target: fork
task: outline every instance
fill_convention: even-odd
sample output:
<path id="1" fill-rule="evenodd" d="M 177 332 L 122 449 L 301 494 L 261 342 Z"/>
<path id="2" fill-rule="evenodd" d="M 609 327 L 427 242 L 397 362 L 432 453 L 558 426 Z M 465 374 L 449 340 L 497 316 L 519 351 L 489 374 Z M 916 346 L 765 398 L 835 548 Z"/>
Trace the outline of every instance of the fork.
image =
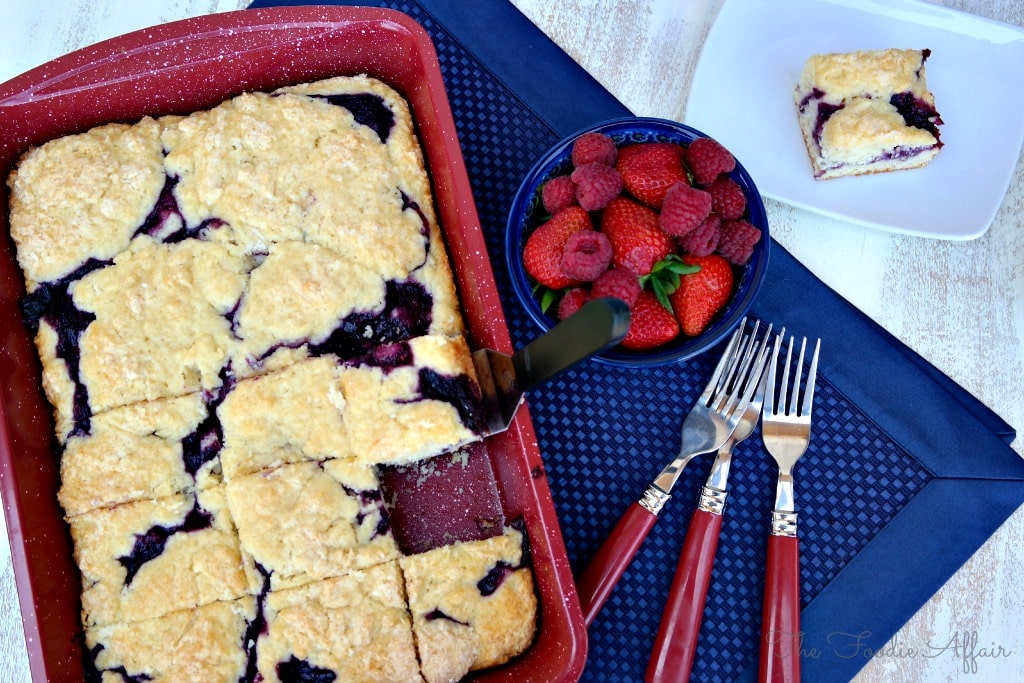
<path id="1" fill-rule="evenodd" d="M 748 438 L 756 427 L 760 416 L 767 383 L 767 373 L 761 373 L 761 379 L 751 400 L 741 415 L 736 429 L 719 450 L 707 480 L 702 489 L 698 505 L 691 518 L 647 669 L 645 680 L 649 683 L 667 681 L 685 681 L 689 680 L 709 586 L 728 493 L 727 484 L 734 446 Z"/>
<path id="2" fill-rule="evenodd" d="M 732 434 L 751 399 L 762 374 L 768 356 L 767 335 L 758 343 L 755 336 L 745 334 L 745 318 L 731 338 L 707 386 L 685 419 L 682 429 L 680 453 L 657 476 L 640 499 L 631 504 L 580 576 L 577 586 L 586 626 L 592 623 L 653 526 L 687 463 L 697 455 L 717 451 Z M 753 362 L 743 365 L 744 358 L 753 358 Z"/>
<path id="3" fill-rule="evenodd" d="M 816 341 L 801 399 L 801 380 L 807 339 L 801 341 L 798 361 L 791 367 L 794 339 L 790 337 L 781 379 L 776 385 L 776 375 L 781 339 L 776 339 L 767 373 L 770 388 L 766 395 L 762 421 L 762 436 L 765 447 L 777 463 L 779 471 L 774 508 L 771 517 L 771 531 L 768 539 L 759 667 L 759 681 L 763 683 L 798 683 L 800 679 L 800 633 L 799 552 L 794 494 L 793 468 L 808 446 L 811 432 L 811 418 L 820 344 L 820 339 Z M 793 376 L 791 389 L 789 385 L 791 368 Z"/>

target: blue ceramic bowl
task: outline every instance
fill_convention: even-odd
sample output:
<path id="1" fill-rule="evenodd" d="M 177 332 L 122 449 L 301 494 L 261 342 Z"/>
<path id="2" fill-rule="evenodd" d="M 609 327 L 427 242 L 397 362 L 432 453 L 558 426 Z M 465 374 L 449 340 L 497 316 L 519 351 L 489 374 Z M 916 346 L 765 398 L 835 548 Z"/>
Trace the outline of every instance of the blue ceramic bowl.
<path id="1" fill-rule="evenodd" d="M 521 256 L 527 237 L 546 216 L 540 197 L 540 188 L 551 178 L 571 172 L 571 147 L 576 138 L 587 132 L 598 132 L 610 136 L 619 147 L 629 144 L 658 141 L 686 144 L 699 137 L 713 137 L 680 123 L 656 118 L 628 117 L 604 122 L 580 131 L 560 141 L 535 164 L 523 181 L 513 201 L 507 223 L 505 249 L 507 263 L 515 292 L 529 315 L 544 332 L 557 323 L 555 316 L 544 313 L 532 292 L 534 284 L 523 268 Z M 768 223 L 762 198 L 751 177 L 737 159 L 736 167 L 729 176 L 741 186 L 747 198 L 747 220 L 762 231 L 762 236 L 747 264 L 737 270 L 737 287 L 734 296 L 703 333 L 696 337 L 680 337 L 675 341 L 657 349 L 640 352 L 617 347 L 594 358 L 599 362 L 619 367 L 652 367 L 685 361 L 715 346 L 734 330 L 747 313 L 763 281 L 768 263 L 770 243 Z"/>

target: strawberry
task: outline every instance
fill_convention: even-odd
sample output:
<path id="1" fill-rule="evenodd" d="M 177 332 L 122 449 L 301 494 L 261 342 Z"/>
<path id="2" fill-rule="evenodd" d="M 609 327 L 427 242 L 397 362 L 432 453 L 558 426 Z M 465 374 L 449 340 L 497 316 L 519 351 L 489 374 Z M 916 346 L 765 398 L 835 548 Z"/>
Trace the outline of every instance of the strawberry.
<path id="1" fill-rule="evenodd" d="M 683 148 L 675 144 L 654 142 L 637 144 L 624 149 L 629 149 L 629 153 L 620 153 L 616 168 L 622 177 L 624 188 L 637 199 L 652 208 L 660 209 L 668 188 L 677 183 L 688 181 L 681 157 L 684 152 Z"/>
<path id="2" fill-rule="evenodd" d="M 672 340 L 678 336 L 680 328 L 675 316 L 661 304 L 650 290 L 644 290 L 631 308 L 631 318 L 629 330 L 620 345 L 625 348 L 636 351 L 651 349 L 662 345 Z"/>
<path id="3" fill-rule="evenodd" d="M 703 332 L 714 316 L 721 310 L 731 297 L 734 280 L 733 272 L 728 261 L 717 253 L 705 256 L 683 255 L 683 263 L 700 266 L 699 271 L 681 276 L 680 286 L 668 297 L 683 332 L 687 336 L 696 336 Z"/>
<path id="4" fill-rule="evenodd" d="M 658 228 L 658 215 L 656 211 L 621 195 L 611 200 L 601 214 L 600 230 L 607 236 L 612 245 L 612 262 L 614 266 L 630 270 L 637 275 L 648 275 L 656 263 L 675 251 L 675 243 L 672 237 Z"/>
<path id="5" fill-rule="evenodd" d="M 562 270 L 561 261 L 565 245 L 571 235 L 582 230 L 592 230 L 593 226 L 589 214 L 578 206 L 570 206 L 556 213 L 546 222 L 540 225 L 528 238 L 523 251 L 523 265 L 528 274 L 545 287 L 552 289 L 563 289 L 581 284 L 567 275 Z"/>

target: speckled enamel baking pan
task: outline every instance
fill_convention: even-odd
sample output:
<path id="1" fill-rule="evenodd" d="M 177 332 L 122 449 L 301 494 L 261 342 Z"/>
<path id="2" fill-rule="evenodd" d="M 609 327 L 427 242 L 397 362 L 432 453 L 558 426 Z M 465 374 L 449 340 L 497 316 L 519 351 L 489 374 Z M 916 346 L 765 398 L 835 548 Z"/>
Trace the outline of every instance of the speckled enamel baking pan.
<path id="1" fill-rule="evenodd" d="M 433 44 L 424 30 L 406 15 L 388 10 L 323 6 L 249 10 L 204 16 L 135 32 L 68 54 L 0 85 L 0 174 L 5 178 L 20 154 L 32 145 L 105 123 L 205 109 L 243 91 L 262 90 L 343 74 L 368 73 L 392 85 L 409 100 L 422 144 L 473 347 L 512 349 Z M 51 411 L 41 391 L 39 367 L 32 341 L 22 324 L 18 304 L 25 291 L 7 226 L 7 191 L 0 200 L 0 307 L 0 479 L 33 680 L 82 681 L 79 581 L 69 536 L 57 499 L 59 469 L 52 445 Z M 586 656 L 586 633 L 528 410 L 521 410 L 509 431 L 486 440 L 505 518 L 525 521 L 541 608 L 538 634 L 530 649 L 510 664 L 472 676 L 481 681 L 570 681 L 579 678 Z"/>

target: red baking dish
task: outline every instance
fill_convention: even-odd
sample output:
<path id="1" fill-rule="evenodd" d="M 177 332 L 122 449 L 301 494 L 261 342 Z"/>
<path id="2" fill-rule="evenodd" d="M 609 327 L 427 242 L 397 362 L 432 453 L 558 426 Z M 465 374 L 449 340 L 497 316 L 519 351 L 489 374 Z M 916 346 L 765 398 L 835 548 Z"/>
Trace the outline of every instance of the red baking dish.
<path id="1" fill-rule="evenodd" d="M 427 164 L 473 346 L 512 350 L 434 47 L 424 29 L 403 13 L 379 9 L 324 6 L 258 9 L 210 15 L 140 30 L 66 55 L 0 85 L 0 173 L 5 178 L 20 154 L 32 145 L 112 121 L 134 122 L 145 115 L 183 114 L 206 108 L 243 91 L 260 90 L 342 74 L 367 73 L 391 84 L 410 101 Z M 71 543 L 57 499 L 59 468 L 53 449 L 51 412 L 42 393 L 34 346 L 21 321 L 18 304 L 25 291 L 9 235 L 0 245 L 0 479 L 33 680 L 82 681 L 79 576 L 72 557 Z M 579 679 L 587 655 L 586 631 L 528 410 L 521 409 L 510 430 L 487 441 L 505 517 L 524 519 L 541 606 L 538 635 L 528 651 L 508 665 L 473 676 L 476 681 L 567 681 Z M 8 193 L 2 193 L 0 223 L 7 234 Z"/>

